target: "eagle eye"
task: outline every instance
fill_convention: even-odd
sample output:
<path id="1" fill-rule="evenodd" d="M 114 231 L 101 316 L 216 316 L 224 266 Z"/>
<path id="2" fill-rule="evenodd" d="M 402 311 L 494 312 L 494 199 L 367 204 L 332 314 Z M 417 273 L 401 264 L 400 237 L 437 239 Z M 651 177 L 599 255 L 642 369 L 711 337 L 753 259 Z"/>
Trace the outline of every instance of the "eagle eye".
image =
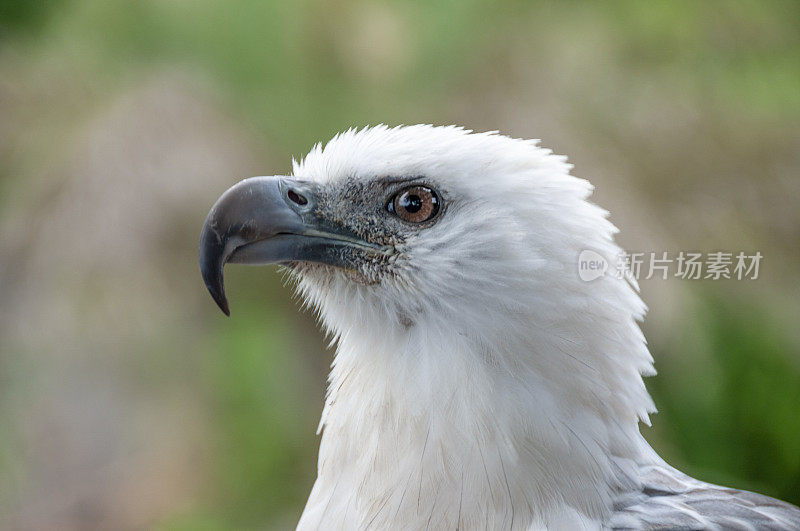
<path id="1" fill-rule="evenodd" d="M 414 185 L 406 188 L 397 193 L 387 204 L 387 209 L 401 219 L 408 222 L 415 223 L 420 223 L 428 221 L 434 218 L 438 213 L 440 209 L 440 201 L 436 192 L 430 188 L 418 185 Z"/>

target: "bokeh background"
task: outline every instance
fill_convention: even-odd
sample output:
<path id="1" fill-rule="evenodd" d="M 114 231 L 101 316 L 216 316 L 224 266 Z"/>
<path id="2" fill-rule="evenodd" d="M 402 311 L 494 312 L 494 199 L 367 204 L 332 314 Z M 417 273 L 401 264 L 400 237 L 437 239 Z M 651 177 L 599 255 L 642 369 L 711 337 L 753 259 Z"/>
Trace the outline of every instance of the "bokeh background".
<path id="1" fill-rule="evenodd" d="M 289 172 L 290 159 L 349 126 L 429 122 L 537 138 L 575 163 L 575 173 L 596 183 L 596 201 L 611 211 L 625 247 L 643 251 L 760 251 L 764 256 L 758 281 L 644 280 L 641 292 L 652 309 L 644 326 L 660 373 L 647 381 L 660 410 L 646 436 L 671 463 L 702 479 L 760 491 L 800 504 L 800 4 L 796 1 L 619 2 L 337 1 L 83 0 L 53 1 L 2 0 L 0 12 L 0 529 L 288 529 L 294 525 L 315 477 L 316 431 L 331 354 L 310 315 L 302 313 L 274 268 L 229 268 L 226 278 L 234 316 L 226 320 L 207 296 L 196 266 L 196 241 L 207 210 L 224 188 L 247 176 Z"/>

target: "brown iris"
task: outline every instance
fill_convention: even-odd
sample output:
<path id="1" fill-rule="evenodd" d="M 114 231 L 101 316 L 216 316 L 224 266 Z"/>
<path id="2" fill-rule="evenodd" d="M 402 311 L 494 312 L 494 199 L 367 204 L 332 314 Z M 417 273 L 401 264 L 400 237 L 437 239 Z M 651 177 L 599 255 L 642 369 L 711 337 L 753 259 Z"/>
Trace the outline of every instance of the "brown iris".
<path id="1" fill-rule="evenodd" d="M 418 223 L 428 221 L 435 217 L 439 210 L 439 199 L 435 191 L 424 186 L 415 185 L 402 190 L 396 195 L 392 199 L 387 206 L 388 210 L 407 222 Z"/>

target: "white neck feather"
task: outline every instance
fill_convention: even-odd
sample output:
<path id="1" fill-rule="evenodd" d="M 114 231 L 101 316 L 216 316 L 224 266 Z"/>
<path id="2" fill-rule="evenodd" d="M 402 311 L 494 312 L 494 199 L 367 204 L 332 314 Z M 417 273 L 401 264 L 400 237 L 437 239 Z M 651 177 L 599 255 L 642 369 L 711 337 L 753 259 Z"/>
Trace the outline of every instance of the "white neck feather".
<path id="1" fill-rule="evenodd" d="M 399 521 L 408 529 L 565 529 L 596 526 L 607 515 L 614 492 L 636 486 L 634 466 L 647 458 L 649 448 L 638 432 L 638 420 L 651 405 L 636 368 L 615 353 L 620 349 L 643 349 L 640 332 L 630 317 L 625 324 L 608 316 L 607 330 L 584 330 L 563 325 L 574 317 L 548 319 L 525 312 L 507 316 L 503 330 L 454 329 L 453 323 L 466 321 L 443 314 L 426 316 L 423 324 L 392 318 L 379 308 L 354 313 L 354 299 L 317 290 L 327 327 L 335 332 L 339 342 L 320 428 L 324 429 L 320 449 L 317 481 L 298 529 L 389 529 Z M 583 309 L 591 323 L 600 318 Z M 569 301 L 561 300 L 562 307 L 570 314 Z M 355 296 L 363 306 L 368 299 Z"/>

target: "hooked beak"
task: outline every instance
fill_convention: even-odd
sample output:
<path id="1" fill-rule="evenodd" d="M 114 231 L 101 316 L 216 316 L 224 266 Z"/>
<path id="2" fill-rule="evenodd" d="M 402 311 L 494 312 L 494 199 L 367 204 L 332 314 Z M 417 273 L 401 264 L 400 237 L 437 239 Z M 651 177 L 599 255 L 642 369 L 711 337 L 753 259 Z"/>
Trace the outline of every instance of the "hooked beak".
<path id="1" fill-rule="evenodd" d="M 346 250 L 358 250 L 385 254 L 388 249 L 364 241 L 341 225 L 332 223 L 317 214 L 317 185 L 279 176 L 246 178 L 223 193 L 211 209 L 202 228 L 199 246 L 199 265 L 204 282 L 212 297 L 223 312 L 229 316 L 230 312 L 224 289 L 223 267 L 227 262 L 255 265 L 303 261 L 345 267 Z"/>

